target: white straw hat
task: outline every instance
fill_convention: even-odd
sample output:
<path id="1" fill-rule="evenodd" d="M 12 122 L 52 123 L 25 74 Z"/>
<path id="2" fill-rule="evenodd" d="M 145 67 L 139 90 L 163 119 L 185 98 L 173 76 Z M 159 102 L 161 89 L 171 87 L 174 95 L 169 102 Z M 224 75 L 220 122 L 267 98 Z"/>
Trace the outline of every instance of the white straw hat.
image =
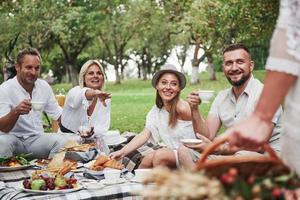
<path id="1" fill-rule="evenodd" d="M 152 85 L 155 89 L 157 82 L 161 76 L 162 75 L 165 73 L 171 73 L 175 74 L 178 78 L 180 83 L 180 88 L 183 90 L 186 84 L 186 79 L 183 73 L 179 72 L 175 66 L 171 64 L 164 64 L 159 71 L 155 73 L 152 79 Z"/>

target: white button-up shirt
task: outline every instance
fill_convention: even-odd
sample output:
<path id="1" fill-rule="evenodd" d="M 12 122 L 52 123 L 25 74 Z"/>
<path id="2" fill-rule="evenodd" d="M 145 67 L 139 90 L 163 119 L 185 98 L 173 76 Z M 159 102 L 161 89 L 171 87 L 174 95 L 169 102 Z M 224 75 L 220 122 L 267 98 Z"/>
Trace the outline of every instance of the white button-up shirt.
<path id="1" fill-rule="evenodd" d="M 33 101 L 37 101 L 44 102 L 43 110 L 52 118 L 56 120 L 59 118 L 62 112 L 62 108 L 58 104 L 55 98 L 51 87 L 46 81 L 39 79 L 36 80 L 32 93 L 32 98 L 31 98 L 29 93 L 21 86 L 16 77 L 7 81 L 0 85 L 0 117 L 7 115 L 11 110 L 13 108 L 17 106 L 25 99 L 31 99 Z M 44 132 L 43 127 L 43 123 L 42 119 L 43 115 L 42 112 L 36 111 L 31 110 L 28 114 L 24 115 L 20 115 L 14 127 L 10 132 L 10 134 L 13 134 L 19 137 L 39 134 Z"/>
<path id="2" fill-rule="evenodd" d="M 245 89 L 242 93 L 236 101 L 236 99 L 233 92 L 231 88 L 220 91 L 213 102 L 210 110 L 209 115 L 219 118 L 222 124 L 225 128 L 229 128 L 241 120 L 251 115 L 253 112 L 258 101 L 263 88 L 263 84 L 252 76 L 251 77 Z M 270 144 L 273 148 L 278 150 L 280 149 L 278 141 L 280 137 L 281 127 L 281 121 L 282 109 L 280 106 L 272 120 L 275 125 L 272 136 L 270 139 Z"/>
<path id="3" fill-rule="evenodd" d="M 91 103 L 86 98 L 85 93 L 88 88 L 80 88 L 78 85 L 69 91 L 67 95 L 65 103 L 61 120 L 63 126 L 68 129 L 75 133 L 78 131 L 80 125 L 85 125 L 89 124 L 90 126 L 94 127 L 94 132 L 97 134 L 103 133 L 108 131 L 110 125 L 110 121 L 111 99 L 105 99 L 106 104 L 106 108 L 98 98 L 96 105 L 92 114 L 89 118 L 89 123 L 88 121 L 87 109 Z"/>

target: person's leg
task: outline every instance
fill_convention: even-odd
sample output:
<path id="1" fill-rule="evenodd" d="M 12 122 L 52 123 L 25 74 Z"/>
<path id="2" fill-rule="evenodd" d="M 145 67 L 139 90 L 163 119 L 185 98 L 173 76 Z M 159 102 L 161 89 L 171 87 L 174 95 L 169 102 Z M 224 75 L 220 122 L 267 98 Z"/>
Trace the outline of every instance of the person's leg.
<path id="1" fill-rule="evenodd" d="M 180 166 L 186 169 L 188 169 L 190 170 L 195 168 L 196 165 L 194 161 L 198 159 L 200 154 L 196 155 L 197 152 L 196 151 L 194 155 L 192 155 L 193 153 L 191 149 L 184 146 L 185 145 L 180 145 L 178 149 L 178 157 Z"/>
<path id="2" fill-rule="evenodd" d="M 0 134 L 0 157 L 10 157 L 14 155 L 17 149 L 21 146 L 22 146 L 18 138 L 13 135 L 9 134 Z"/>
<path id="3" fill-rule="evenodd" d="M 154 150 L 153 152 L 149 153 L 146 155 L 145 155 L 140 164 L 138 168 L 153 168 L 153 160 L 155 152 Z"/>
<path id="4" fill-rule="evenodd" d="M 37 158 L 52 158 L 55 154 L 59 152 L 60 148 L 62 148 L 66 142 L 67 142 L 68 138 L 61 136 L 63 135 L 52 133 L 42 133 L 42 134 L 34 136 L 27 138 L 25 143 L 26 147 L 29 152 L 32 152 L 32 155 Z"/>
<path id="5" fill-rule="evenodd" d="M 176 162 L 176 156 L 173 150 L 167 148 L 164 148 L 156 150 L 153 159 L 153 167 L 160 166 L 165 166 L 169 168 L 175 168 L 177 167 Z"/>

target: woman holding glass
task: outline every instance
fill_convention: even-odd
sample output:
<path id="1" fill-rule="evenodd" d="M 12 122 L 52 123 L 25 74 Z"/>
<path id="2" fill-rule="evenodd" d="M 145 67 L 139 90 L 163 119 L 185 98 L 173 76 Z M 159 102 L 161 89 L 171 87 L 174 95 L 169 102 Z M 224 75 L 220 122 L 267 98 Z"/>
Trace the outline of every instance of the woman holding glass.
<path id="1" fill-rule="evenodd" d="M 96 60 L 88 60 L 82 67 L 79 74 L 79 86 L 76 86 L 69 91 L 67 95 L 62 115 L 61 120 L 60 128 L 61 132 L 71 133 L 75 133 L 80 132 L 82 137 L 90 137 L 93 133 L 100 134 L 108 131 L 110 124 L 110 113 L 111 105 L 110 94 L 103 91 L 105 83 L 105 77 L 103 69 L 100 63 Z"/>

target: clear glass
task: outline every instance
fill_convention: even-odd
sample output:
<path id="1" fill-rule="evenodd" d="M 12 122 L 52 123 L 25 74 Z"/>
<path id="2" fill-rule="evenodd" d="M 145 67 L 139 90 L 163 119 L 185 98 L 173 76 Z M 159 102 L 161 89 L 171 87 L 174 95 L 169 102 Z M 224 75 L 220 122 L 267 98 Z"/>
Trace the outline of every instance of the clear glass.
<path id="1" fill-rule="evenodd" d="M 94 137 L 95 139 L 95 146 L 99 154 L 102 154 L 109 155 L 110 151 L 108 145 L 105 143 L 104 138 L 102 134 L 99 134 Z"/>

